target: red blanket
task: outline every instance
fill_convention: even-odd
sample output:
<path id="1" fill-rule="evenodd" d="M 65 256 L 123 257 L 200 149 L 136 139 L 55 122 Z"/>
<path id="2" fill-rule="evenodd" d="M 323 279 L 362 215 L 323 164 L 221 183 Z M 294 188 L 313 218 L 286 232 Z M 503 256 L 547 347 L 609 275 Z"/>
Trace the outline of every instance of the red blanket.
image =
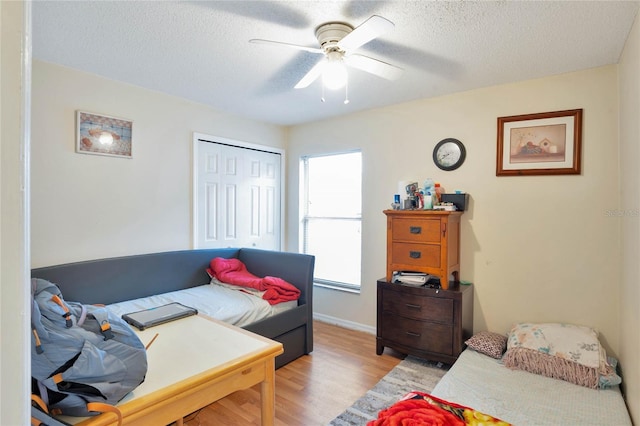
<path id="1" fill-rule="evenodd" d="M 369 422 L 366 426 L 453 426 L 476 425 L 489 425 L 508 426 L 510 424 L 467 407 L 443 400 L 421 392 L 412 392 L 390 407 L 379 412 L 378 419 Z"/>
<path id="2" fill-rule="evenodd" d="M 234 258 L 230 259 L 217 257 L 210 261 L 210 268 L 206 269 L 209 275 L 216 278 L 222 282 L 226 283 L 250 288 L 264 292 L 262 298 L 267 301 L 272 305 L 286 301 L 297 300 L 300 295 L 300 290 L 291 284 L 280 278 L 268 276 L 260 278 L 249 272 L 244 264 L 239 260 Z"/>

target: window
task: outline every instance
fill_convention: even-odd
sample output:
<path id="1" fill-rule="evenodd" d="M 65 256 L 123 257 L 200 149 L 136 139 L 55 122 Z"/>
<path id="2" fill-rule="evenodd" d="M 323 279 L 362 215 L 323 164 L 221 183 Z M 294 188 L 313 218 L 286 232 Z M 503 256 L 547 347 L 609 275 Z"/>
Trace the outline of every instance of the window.
<path id="1" fill-rule="evenodd" d="M 361 280 L 361 237 L 362 169 L 361 152 L 355 152 L 327 155 L 302 157 L 301 162 L 301 173 L 302 251 L 315 256 L 315 283 L 321 285 L 353 291 L 359 291 Z"/>

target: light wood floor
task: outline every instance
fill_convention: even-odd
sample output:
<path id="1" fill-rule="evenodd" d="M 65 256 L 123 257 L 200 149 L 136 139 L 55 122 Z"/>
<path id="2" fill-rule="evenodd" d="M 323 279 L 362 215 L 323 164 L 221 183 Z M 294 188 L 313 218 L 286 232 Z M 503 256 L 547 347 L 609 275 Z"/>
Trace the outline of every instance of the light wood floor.
<path id="1" fill-rule="evenodd" d="M 347 329 L 319 321 L 314 321 L 314 349 L 312 354 L 304 356 L 276 370 L 276 413 L 275 426 L 308 426 L 325 425 L 371 388 L 405 356 L 387 348 L 381 356 L 375 354 L 375 336 L 371 334 Z M 260 425 L 259 389 L 257 386 L 248 390 L 237 392 L 185 418 L 185 425 L 190 426 L 231 426 Z"/>

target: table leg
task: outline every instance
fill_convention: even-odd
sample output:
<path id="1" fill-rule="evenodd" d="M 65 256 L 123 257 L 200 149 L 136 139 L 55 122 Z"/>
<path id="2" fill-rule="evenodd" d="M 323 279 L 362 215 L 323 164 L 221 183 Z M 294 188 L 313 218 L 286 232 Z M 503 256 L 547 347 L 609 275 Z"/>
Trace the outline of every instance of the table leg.
<path id="1" fill-rule="evenodd" d="M 270 365 L 266 368 L 265 379 L 261 384 L 261 422 L 262 426 L 273 426 L 275 415 L 275 361 L 272 357 L 267 363 Z"/>

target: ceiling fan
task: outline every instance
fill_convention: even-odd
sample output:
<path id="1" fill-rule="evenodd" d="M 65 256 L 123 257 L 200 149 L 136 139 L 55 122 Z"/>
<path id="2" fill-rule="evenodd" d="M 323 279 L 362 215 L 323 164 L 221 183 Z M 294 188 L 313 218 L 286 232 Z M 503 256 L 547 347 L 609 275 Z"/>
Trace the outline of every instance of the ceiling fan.
<path id="1" fill-rule="evenodd" d="M 314 33 L 321 48 L 302 46 L 283 42 L 259 39 L 250 39 L 250 43 L 271 44 L 324 55 L 322 59 L 295 85 L 296 89 L 307 87 L 321 76 L 325 87 L 332 89 L 342 88 L 347 82 L 347 73 L 344 65 L 358 69 L 389 80 L 396 80 L 404 70 L 396 66 L 367 56 L 352 53 L 357 49 L 372 40 L 392 30 L 395 26 L 392 22 L 378 15 L 373 15 L 359 26 L 354 29 L 351 25 L 341 22 L 330 22 L 320 25 Z"/>

